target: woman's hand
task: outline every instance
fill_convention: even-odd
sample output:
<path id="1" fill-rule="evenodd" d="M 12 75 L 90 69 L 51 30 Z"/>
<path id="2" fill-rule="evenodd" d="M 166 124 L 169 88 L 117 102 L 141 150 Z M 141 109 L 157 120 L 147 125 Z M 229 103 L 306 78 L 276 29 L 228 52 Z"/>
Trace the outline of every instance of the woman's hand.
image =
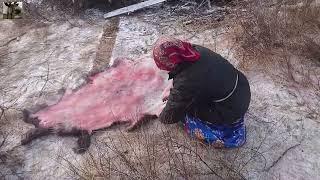
<path id="1" fill-rule="evenodd" d="M 162 97 L 162 101 L 164 102 L 167 101 L 170 93 L 167 94 Z"/>

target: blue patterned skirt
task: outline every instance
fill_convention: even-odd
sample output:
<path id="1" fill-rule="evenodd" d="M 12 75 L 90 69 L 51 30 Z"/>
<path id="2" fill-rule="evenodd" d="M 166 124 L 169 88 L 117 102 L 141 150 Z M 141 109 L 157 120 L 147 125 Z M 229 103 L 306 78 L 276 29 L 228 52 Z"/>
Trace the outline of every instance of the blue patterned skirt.
<path id="1" fill-rule="evenodd" d="M 185 130 L 191 137 L 196 138 L 217 148 L 233 148 L 242 146 L 245 143 L 246 139 L 246 129 L 244 123 L 244 119 L 243 117 L 237 122 L 230 125 L 215 125 L 208 122 L 202 121 L 198 118 L 196 118 L 188 115 L 185 117 L 184 126 Z"/>

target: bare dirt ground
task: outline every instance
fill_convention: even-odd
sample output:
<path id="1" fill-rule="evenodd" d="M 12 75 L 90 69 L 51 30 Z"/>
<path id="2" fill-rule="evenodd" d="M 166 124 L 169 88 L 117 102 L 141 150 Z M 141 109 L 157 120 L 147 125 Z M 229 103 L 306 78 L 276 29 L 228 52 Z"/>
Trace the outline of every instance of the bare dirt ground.
<path id="1" fill-rule="evenodd" d="M 66 21 L 58 21 L 42 23 L 4 20 L 0 22 L 0 84 L 1 100 L 0 143 L 5 140 L 0 149 L 0 178 L 9 179 L 136 179 L 170 179 L 175 178 L 196 179 L 319 179 L 320 159 L 320 120 L 318 107 L 320 100 L 316 92 L 308 87 L 300 87 L 299 91 L 288 82 L 280 80 L 283 72 L 274 69 L 273 73 L 278 73 L 280 79 L 274 79 L 273 75 L 266 73 L 257 68 L 243 69 L 251 84 L 252 100 L 246 119 L 248 133 L 246 145 L 238 149 L 218 150 L 194 141 L 185 136 L 180 125 L 163 125 L 156 121 L 148 124 L 142 129 L 132 133 L 124 132 L 121 126 L 102 131 L 94 135 L 92 145 L 85 155 L 75 155 L 72 150 L 76 139 L 51 136 L 38 139 L 26 146 L 20 146 L 20 136 L 30 128 L 22 119 L 21 109 L 43 102 L 56 102 L 57 92 L 62 87 L 75 88 L 84 82 L 84 76 L 94 69 L 101 69 L 118 57 L 128 57 L 138 60 L 144 58 L 151 59 L 151 50 L 153 42 L 162 34 L 172 35 L 210 48 L 230 60 L 235 66 L 239 66 L 245 59 L 237 43 L 235 29 L 230 24 L 226 12 L 228 8 L 216 8 L 212 10 L 216 19 L 209 23 L 200 17 L 196 19 L 183 15 L 175 14 L 172 6 L 159 10 L 157 6 L 142 12 L 106 21 L 100 20 L 96 21 L 80 18 L 76 18 Z M 312 66 L 318 73 L 320 68 Z"/>

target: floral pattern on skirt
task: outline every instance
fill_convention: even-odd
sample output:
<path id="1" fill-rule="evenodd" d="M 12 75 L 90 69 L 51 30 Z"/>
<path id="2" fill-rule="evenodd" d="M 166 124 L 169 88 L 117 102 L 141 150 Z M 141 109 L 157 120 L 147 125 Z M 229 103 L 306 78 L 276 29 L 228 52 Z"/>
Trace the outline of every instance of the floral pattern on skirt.
<path id="1" fill-rule="evenodd" d="M 193 117 L 189 115 L 188 114 L 185 118 L 184 125 L 185 130 L 191 137 L 196 138 L 201 141 L 209 144 L 217 148 L 233 148 L 242 146 L 245 143 L 246 139 L 246 129 L 244 123 L 244 119 L 243 117 L 237 122 L 230 125 L 215 125 L 208 122 L 202 121 L 198 118 Z"/>

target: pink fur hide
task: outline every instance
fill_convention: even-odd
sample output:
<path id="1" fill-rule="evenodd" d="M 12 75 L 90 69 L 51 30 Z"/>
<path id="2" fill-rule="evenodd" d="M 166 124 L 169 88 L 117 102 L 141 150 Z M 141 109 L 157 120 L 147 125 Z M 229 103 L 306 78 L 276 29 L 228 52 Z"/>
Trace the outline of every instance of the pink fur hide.
<path id="1" fill-rule="evenodd" d="M 76 91 L 72 92 L 67 91 L 58 103 L 43 109 L 30 116 L 33 118 L 37 118 L 40 120 L 39 125 L 42 128 L 50 128 L 63 125 L 65 127 L 82 129 L 91 132 L 94 130 L 105 128 L 110 126 L 116 122 L 128 122 L 133 125 L 145 114 L 158 114 L 161 110 L 162 106 L 158 106 L 161 101 L 161 93 L 165 88 L 165 81 L 160 71 L 153 65 L 145 65 L 142 63 L 134 63 L 127 59 L 119 59 L 117 65 L 90 77 L 88 83 Z"/>

